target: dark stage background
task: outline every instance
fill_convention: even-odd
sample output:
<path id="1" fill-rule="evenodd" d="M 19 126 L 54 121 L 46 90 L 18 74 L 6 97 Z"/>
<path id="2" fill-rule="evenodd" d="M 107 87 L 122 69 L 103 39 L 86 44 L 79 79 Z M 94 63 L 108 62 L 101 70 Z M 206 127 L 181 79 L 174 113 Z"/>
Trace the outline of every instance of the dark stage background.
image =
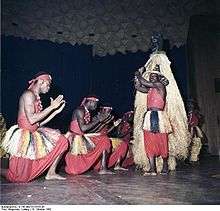
<path id="1" fill-rule="evenodd" d="M 49 96 L 54 97 L 59 94 L 63 94 L 67 102 L 64 111 L 48 124 L 48 126 L 61 129 L 63 132 L 67 130 L 73 109 L 77 107 L 84 96 L 93 94 L 98 96 L 103 103 L 112 106 L 117 114 L 120 115 L 124 112 L 133 109 L 134 95 L 133 79 L 134 73 L 139 67 L 145 64 L 149 57 L 151 51 L 145 52 L 139 51 L 135 53 L 129 52 L 125 55 L 118 53 L 112 56 L 109 55 L 104 57 L 92 56 L 92 46 L 82 45 L 77 45 L 73 46 L 67 43 L 59 44 L 44 40 L 28 40 L 11 36 L 1 36 L 2 59 L 1 66 L 2 71 L 1 76 L 2 89 L 1 98 L 1 111 L 6 120 L 7 128 L 16 123 L 18 103 L 19 97 L 27 86 L 27 82 L 31 79 L 33 75 L 42 70 L 50 72 L 53 77 L 53 84 L 48 95 L 43 97 L 43 102 L 45 106 L 49 103 Z M 178 48 L 167 49 L 168 56 L 171 61 L 171 66 L 183 97 L 187 96 L 187 81 L 186 51 L 185 46 Z"/>

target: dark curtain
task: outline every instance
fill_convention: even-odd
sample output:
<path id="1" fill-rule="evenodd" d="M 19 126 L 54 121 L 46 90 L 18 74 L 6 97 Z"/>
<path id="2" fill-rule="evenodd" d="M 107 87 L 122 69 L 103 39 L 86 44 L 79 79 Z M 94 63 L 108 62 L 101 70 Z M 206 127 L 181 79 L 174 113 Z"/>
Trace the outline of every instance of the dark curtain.
<path id="1" fill-rule="evenodd" d="M 66 131 L 70 122 L 73 109 L 77 107 L 84 96 L 89 95 L 94 95 L 98 96 L 104 105 L 111 105 L 114 109 L 116 113 L 120 115 L 124 112 L 133 109 L 134 95 L 135 93 L 133 85 L 133 81 L 134 71 L 146 63 L 147 59 L 149 58 L 150 52 L 143 52 L 139 51 L 135 53 L 127 52 L 126 56 L 119 53 L 112 56 L 109 55 L 104 57 L 92 56 L 92 46 L 78 45 L 73 46 L 67 43 L 59 44 L 44 40 L 40 41 L 23 39 L 10 36 L 1 36 L 2 59 L 1 68 L 2 68 L 1 79 L 2 86 L 1 99 L 1 110 L 6 120 L 8 127 L 16 123 L 19 96 L 21 95 L 24 89 L 28 86 L 27 82 L 39 71 L 47 71 L 53 75 L 53 84 L 48 95 L 42 96 L 44 106 L 48 105 L 50 96 L 54 97 L 60 94 L 64 95 L 67 102 L 65 110 L 47 125 L 51 127 L 58 128 L 62 131 Z M 186 81 L 186 63 L 185 46 L 179 48 L 174 48 L 168 51 L 168 55 L 172 63 L 172 67 L 180 89 L 185 98 L 187 92 Z"/>

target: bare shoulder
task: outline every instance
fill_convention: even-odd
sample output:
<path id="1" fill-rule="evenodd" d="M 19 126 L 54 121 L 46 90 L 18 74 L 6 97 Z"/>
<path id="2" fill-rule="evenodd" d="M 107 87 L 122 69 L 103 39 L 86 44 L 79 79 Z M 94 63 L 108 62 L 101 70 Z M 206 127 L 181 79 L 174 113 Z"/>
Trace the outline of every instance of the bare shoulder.
<path id="1" fill-rule="evenodd" d="M 73 116 L 72 114 L 73 119 L 75 117 L 80 117 L 84 116 L 84 109 L 81 107 L 76 108 L 73 112 Z"/>
<path id="2" fill-rule="evenodd" d="M 74 112 L 79 115 L 85 114 L 84 113 L 84 109 L 82 107 L 78 107 Z"/>
<path id="3" fill-rule="evenodd" d="M 35 100 L 35 95 L 33 94 L 34 93 L 29 90 L 25 90 L 27 91 L 24 91 L 21 97 L 22 99 L 27 100 Z"/>

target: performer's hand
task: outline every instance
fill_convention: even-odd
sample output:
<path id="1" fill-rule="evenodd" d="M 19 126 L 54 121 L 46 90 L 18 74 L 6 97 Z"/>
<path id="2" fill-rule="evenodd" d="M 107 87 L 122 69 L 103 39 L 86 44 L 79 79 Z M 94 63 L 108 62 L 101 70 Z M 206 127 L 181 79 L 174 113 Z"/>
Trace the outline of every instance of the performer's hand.
<path id="1" fill-rule="evenodd" d="M 61 104 L 65 103 L 65 101 L 63 99 L 63 95 L 59 95 L 56 99 L 50 98 L 51 102 L 51 107 L 54 109 L 58 108 Z"/>
<path id="2" fill-rule="evenodd" d="M 139 71 L 135 71 L 135 77 L 138 78 L 142 75 L 141 74 Z"/>
<path id="3" fill-rule="evenodd" d="M 62 105 L 55 111 L 57 114 L 59 113 L 64 109 L 65 105 L 65 100 Z"/>
<path id="4" fill-rule="evenodd" d="M 139 80 L 135 80 L 135 81 L 134 85 L 137 90 L 141 85 L 140 81 Z"/>
<path id="5" fill-rule="evenodd" d="M 163 76 L 161 77 L 160 78 L 160 82 L 165 86 L 167 86 L 169 84 L 169 80 Z"/>
<path id="6" fill-rule="evenodd" d="M 117 120 L 113 123 L 116 128 L 122 121 L 122 119 L 119 119 Z"/>
<path id="7" fill-rule="evenodd" d="M 138 69 L 138 72 L 142 75 L 145 69 L 145 67 L 142 67 Z"/>
<path id="8" fill-rule="evenodd" d="M 99 113 L 97 116 L 100 122 L 102 122 L 107 119 L 110 115 L 110 113 Z"/>

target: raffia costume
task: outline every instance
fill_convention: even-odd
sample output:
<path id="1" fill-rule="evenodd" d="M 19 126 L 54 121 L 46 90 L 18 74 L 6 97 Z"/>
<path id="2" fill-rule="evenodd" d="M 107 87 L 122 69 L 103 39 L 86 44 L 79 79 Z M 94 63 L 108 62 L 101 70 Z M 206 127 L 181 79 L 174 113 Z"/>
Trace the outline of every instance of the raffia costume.
<path id="1" fill-rule="evenodd" d="M 176 159 L 185 159 L 187 156 L 187 149 L 190 142 L 190 135 L 188 131 L 187 118 L 183 102 L 178 88 L 174 77 L 170 67 L 170 62 L 168 58 L 165 53 L 166 52 L 158 51 L 152 54 L 151 54 L 150 58 L 145 65 L 146 71 L 142 76 L 147 80 L 149 80 L 149 73 L 152 72 L 155 66 L 158 65 L 160 66 L 160 72 L 169 80 L 169 84 L 166 88 L 167 94 L 166 98 L 166 102 L 164 110 L 169 120 L 172 129 L 172 133 L 169 133 L 168 139 L 169 157 L 168 162 L 170 170 L 175 170 L 176 164 Z M 135 164 L 146 171 L 150 169 L 149 161 L 146 155 L 144 143 L 144 135 L 143 128 L 144 116 L 147 111 L 147 102 L 146 104 L 147 93 L 142 93 L 137 90 L 135 98 L 134 131 L 134 143 L 133 148 L 134 160 Z M 158 156 L 157 161 L 157 170 L 160 172 L 162 168 L 162 158 Z"/>
<path id="2" fill-rule="evenodd" d="M 202 131 L 199 126 L 199 117 L 196 112 L 193 111 L 188 113 L 188 119 L 189 129 L 191 136 L 190 152 L 189 159 L 190 161 L 195 162 L 199 160 L 199 156 L 202 145 L 203 132 Z"/>

